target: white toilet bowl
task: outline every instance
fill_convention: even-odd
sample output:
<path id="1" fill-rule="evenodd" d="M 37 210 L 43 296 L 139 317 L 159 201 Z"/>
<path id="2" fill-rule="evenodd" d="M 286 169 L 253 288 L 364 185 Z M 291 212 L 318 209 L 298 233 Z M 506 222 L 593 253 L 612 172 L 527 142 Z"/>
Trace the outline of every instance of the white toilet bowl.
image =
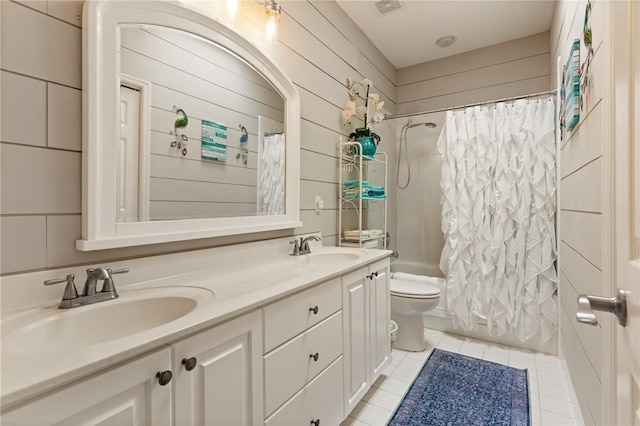
<path id="1" fill-rule="evenodd" d="M 408 351 L 421 351 L 425 350 L 423 314 L 436 307 L 440 298 L 440 285 L 443 279 L 429 276 L 429 280 L 422 279 L 420 282 L 403 280 L 391 278 L 390 286 L 391 292 L 391 317 L 398 325 L 398 332 L 392 347 Z"/>

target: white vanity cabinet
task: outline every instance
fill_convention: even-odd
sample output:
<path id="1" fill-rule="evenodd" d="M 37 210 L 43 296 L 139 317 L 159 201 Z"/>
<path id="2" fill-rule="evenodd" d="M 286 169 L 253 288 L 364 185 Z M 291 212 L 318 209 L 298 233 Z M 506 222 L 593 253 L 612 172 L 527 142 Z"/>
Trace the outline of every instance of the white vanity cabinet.
<path id="1" fill-rule="evenodd" d="M 223 426 L 240 425 L 257 425 L 263 423 L 262 396 L 263 383 L 262 366 L 262 313 L 258 310 L 173 344 L 174 354 L 173 364 L 175 395 L 175 413 L 176 425 L 218 425 Z"/>
<path id="2" fill-rule="evenodd" d="M 21 405 L 2 414 L 2 425 L 46 425 L 51 424 L 70 425 L 89 424 L 96 425 L 107 424 L 130 425 L 172 425 L 172 382 L 162 386 L 155 374 L 171 369 L 171 348 L 165 347 L 155 352 L 136 359 L 102 373 L 69 385 Z"/>
<path id="3" fill-rule="evenodd" d="M 341 281 L 339 277 L 270 305 L 264 308 L 265 340 L 264 368 L 265 380 L 265 425 L 272 426 L 297 425 L 338 425 L 344 419 L 342 386 L 343 378 L 343 367 Z"/>
<path id="4" fill-rule="evenodd" d="M 361 399 L 390 361 L 390 324 L 389 260 L 384 260 L 346 275 L 342 278 L 343 292 L 343 309 L 344 327 L 343 331 L 345 375 L 344 373 L 345 413 L 349 413 Z"/>

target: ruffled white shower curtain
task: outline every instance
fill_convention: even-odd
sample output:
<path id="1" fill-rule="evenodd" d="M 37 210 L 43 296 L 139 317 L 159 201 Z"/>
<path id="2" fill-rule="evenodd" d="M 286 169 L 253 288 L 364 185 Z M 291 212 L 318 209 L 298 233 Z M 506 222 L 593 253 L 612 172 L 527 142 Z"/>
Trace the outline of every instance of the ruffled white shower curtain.
<path id="1" fill-rule="evenodd" d="M 523 100 L 486 107 L 478 106 L 455 112 L 447 112 L 445 125 L 438 141 L 438 149 L 443 156 L 442 171 L 442 229 L 446 241 L 439 264 L 446 277 L 448 309 L 457 325 L 465 331 L 473 330 L 480 320 L 487 323 L 490 334 L 498 336 L 512 331 L 522 342 L 540 334 L 544 342 L 553 336 L 557 328 L 557 308 L 553 294 L 557 288 L 555 227 L 556 195 L 554 103 L 550 98 L 543 100 Z"/>
<path id="2" fill-rule="evenodd" d="M 269 135 L 261 139 L 260 154 L 258 168 L 258 186 L 259 208 L 258 214 L 263 215 L 271 215 L 284 214 L 285 208 L 285 199 L 284 194 L 285 184 L 284 180 L 285 168 L 285 135 L 281 133 Z"/>

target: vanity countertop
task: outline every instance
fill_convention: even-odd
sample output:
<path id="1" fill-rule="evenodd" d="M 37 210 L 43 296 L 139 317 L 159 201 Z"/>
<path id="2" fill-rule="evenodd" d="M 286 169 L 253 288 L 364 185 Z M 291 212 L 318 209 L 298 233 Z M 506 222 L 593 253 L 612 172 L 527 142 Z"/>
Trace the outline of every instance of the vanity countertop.
<path id="1" fill-rule="evenodd" d="M 48 315 L 72 315 L 83 309 L 95 309 L 95 305 L 105 305 L 110 301 L 67 310 L 57 310 L 57 304 L 49 303 L 38 308 L 12 314 L 3 318 L 2 349 L 1 396 L 3 409 L 7 407 L 118 363 L 180 340 L 188 336 L 220 323 L 327 280 L 360 268 L 367 264 L 387 258 L 392 252 L 385 250 L 367 250 L 312 246 L 313 253 L 330 255 L 335 252 L 354 253 L 360 256 L 355 259 L 341 259 L 315 263 L 309 263 L 306 256 L 291 256 L 281 250 L 269 256 L 243 258 L 235 255 L 235 261 L 215 262 L 213 266 L 143 282 L 135 283 L 117 288 L 123 300 L 131 291 L 139 294 L 146 289 L 155 289 L 159 287 L 195 287 L 213 292 L 215 296 L 212 301 L 206 301 L 186 315 L 168 323 L 124 337 L 87 346 L 22 351 L 7 340 L 5 325 L 25 315 L 32 315 L 35 310 L 41 311 L 44 318 Z M 91 324 L 97 334 L 104 327 L 110 327 L 108 323 Z"/>

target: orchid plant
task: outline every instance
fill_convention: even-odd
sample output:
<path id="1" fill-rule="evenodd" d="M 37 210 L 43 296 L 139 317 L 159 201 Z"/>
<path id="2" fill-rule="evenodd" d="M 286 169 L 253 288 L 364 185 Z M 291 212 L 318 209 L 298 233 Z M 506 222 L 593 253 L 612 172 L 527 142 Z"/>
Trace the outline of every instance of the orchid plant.
<path id="1" fill-rule="evenodd" d="M 352 126 L 352 117 L 358 117 L 363 119 L 364 126 L 358 128 L 348 136 L 352 139 L 360 137 L 373 137 L 376 145 L 380 142 L 380 136 L 370 130 L 369 126 L 381 122 L 385 116 L 382 110 L 384 103 L 377 93 L 370 93 L 370 88 L 372 84 L 371 80 L 365 78 L 364 80 L 353 82 L 351 78 L 347 78 L 347 88 L 350 100 L 342 112 L 343 124 L 346 128 Z M 373 113 L 369 114 L 369 108 L 371 104 Z"/>

